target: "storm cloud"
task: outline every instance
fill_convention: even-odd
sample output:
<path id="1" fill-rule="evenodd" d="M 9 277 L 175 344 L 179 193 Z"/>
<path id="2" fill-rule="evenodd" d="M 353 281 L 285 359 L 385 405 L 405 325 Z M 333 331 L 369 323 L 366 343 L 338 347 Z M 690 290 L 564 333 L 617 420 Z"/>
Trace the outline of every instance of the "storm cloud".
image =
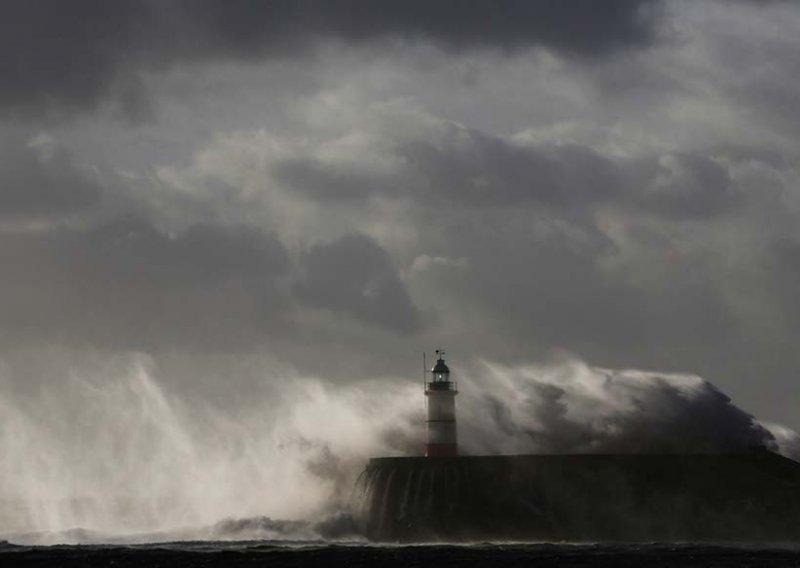
<path id="1" fill-rule="evenodd" d="M 604 368 L 641 368 L 701 375 L 754 415 L 798 427 L 796 416 L 800 287 L 799 125 L 797 117 L 800 12 L 792 2 L 660 1 L 343 2 L 149 1 L 29 1 L 4 4 L 0 28 L 0 354 L 8 385 L 49 375 L 28 361 L 69 368 L 88 350 L 101 358 L 142 351 L 179 394 L 213 392 L 214 405 L 245 399 L 269 364 L 342 385 L 361 379 L 417 380 L 420 350 L 447 346 L 456 371 L 480 357 L 515 368 L 566 350 Z M 218 387 L 219 376 L 248 378 Z"/>
<path id="2" fill-rule="evenodd" d="M 311 304 L 325 308 L 349 312 L 367 321 L 402 331 L 413 330 L 417 325 L 417 315 L 403 284 L 385 251 L 366 235 L 354 234 L 344 236 L 331 243 L 320 243 L 310 249 L 303 260 L 305 274 L 298 286 L 298 293 Z"/>
<path id="3" fill-rule="evenodd" d="M 142 72 L 160 72 L 177 65 L 206 61 L 252 61 L 267 57 L 291 57 L 308 54 L 325 41 L 360 44 L 386 39 L 404 42 L 428 41 L 449 50 L 480 48 L 515 49 L 539 45 L 569 54 L 590 57 L 634 45 L 645 45 L 653 41 L 658 11 L 653 0 L 621 0 L 612 4 L 583 0 L 571 3 L 502 1 L 491 4 L 411 1 L 400 4 L 380 4 L 363 0 L 328 2 L 317 0 L 262 2 L 247 0 L 213 0 L 165 2 L 136 0 L 115 6 L 101 0 L 81 0 L 67 3 L 51 0 L 6 3 L 0 21 L 0 106 L 7 112 L 59 114 L 66 110 L 92 108 L 108 98 L 116 102 L 133 119 L 146 115 L 149 101 L 140 76 Z"/>
<path id="4" fill-rule="evenodd" d="M 222 228 L 197 224 L 178 234 L 165 234 L 139 218 L 118 219 L 89 229 L 61 229 L 42 233 L 7 235 L 0 242 L 0 257 L 5 266 L 13 266 L 0 285 L 3 336 L 7 344 L 45 340 L 72 345 L 119 349 L 152 350 L 165 345 L 202 346 L 206 349 L 235 347 L 240 344 L 251 344 L 266 332 L 270 318 L 278 318 L 284 309 L 279 283 L 289 264 L 283 246 L 272 237 L 247 228 Z"/>
<path id="5" fill-rule="evenodd" d="M 98 204 L 101 190 L 90 171 L 83 171 L 74 164 L 67 150 L 42 138 L 25 143 L 17 139 L 5 140 L 0 148 L 0 217 L 5 219 L 58 216 L 77 212 Z"/>

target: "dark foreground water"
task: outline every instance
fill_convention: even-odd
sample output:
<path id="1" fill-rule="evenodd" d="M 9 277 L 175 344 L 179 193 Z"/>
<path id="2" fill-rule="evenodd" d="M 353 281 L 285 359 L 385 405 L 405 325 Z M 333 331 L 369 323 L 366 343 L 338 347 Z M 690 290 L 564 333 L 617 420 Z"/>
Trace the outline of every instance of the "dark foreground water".
<path id="1" fill-rule="evenodd" d="M 339 544 L 305 542 L 249 541 L 245 542 L 190 542 L 141 545 L 89 545 L 21 546 L 0 542 L 0 566 L 83 567 L 99 566 L 120 568 L 130 566 L 176 567 L 257 566 L 279 567 L 310 566 L 377 566 L 381 567 L 450 566 L 525 566 L 538 567 L 623 566 L 669 567 L 680 566 L 716 567 L 739 566 L 761 567 L 800 566 L 800 547 L 794 546 L 764 548 L 755 545 L 725 546 L 678 544 L 621 545 L 507 544 L 382 546 L 359 543 Z"/>

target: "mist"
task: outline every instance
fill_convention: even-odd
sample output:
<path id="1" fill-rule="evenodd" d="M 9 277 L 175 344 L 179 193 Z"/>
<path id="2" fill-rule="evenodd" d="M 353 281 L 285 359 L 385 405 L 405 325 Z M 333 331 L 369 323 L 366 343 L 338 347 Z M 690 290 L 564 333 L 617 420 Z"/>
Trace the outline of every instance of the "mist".
<path id="1" fill-rule="evenodd" d="M 394 451 L 392 437 L 404 440 L 403 428 L 411 428 L 399 414 L 413 407 L 412 389 L 364 384 L 332 391 L 322 380 L 272 376 L 273 385 L 285 385 L 285 389 L 266 388 L 250 411 L 224 412 L 210 404 L 194 404 L 161 386 L 149 358 L 138 354 L 108 364 L 104 374 L 70 372 L 53 386 L 32 395 L 0 398 L 2 465 L 0 472 L 0 497 L 6 505 L 1 531 L 61 531 L 78 527 L 115 534 L 206 526 L 226 518 L 268 515 L 283 519 L 299 519 L 320 514 L 345 502 L 353 485 L 341 485 L 359 472 L 365 455 Z M 388 431 L 391 424 L 399 434 Z"/>
<path id="2" fill-rule="evenodd" d="M 63 542 L 149 541 L 206 538 L 320 538 L 319 524 L 339 515 L 359 516 L 359 477 L 370 457 L 422 455 L 424 444 L 424 399 L 420 383 L 406 379 L 370 379 L 339 385 L 325 379 L 286 371 L 263 377 L 247 405 L 227 406 L 190 397 L 164 380 L 157 365 L 145 354 L 130 354 L 50 378 L 46 388 L 23 391 L 4 388 L 0 393 L 0 486 L 0 537 L 13 541 L 46 543 Z M 728 452 L 764 448 L 797 458 L 800 438 L 789 428 L 761 423 L 708 382 L 697 376 L 595 368 L 573 357 L 553 363 L 509 366 L 478 360 L 458 362 L 458 415 L 460 447 L 462 454 Z"/>

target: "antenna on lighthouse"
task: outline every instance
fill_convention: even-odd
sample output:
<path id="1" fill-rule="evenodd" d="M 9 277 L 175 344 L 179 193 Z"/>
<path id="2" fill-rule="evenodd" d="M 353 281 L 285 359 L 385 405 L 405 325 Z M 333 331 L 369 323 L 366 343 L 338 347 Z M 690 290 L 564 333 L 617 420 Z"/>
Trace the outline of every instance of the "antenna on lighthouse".
<path id="1" fill-rule="evenodd" d="M 426 353 L 427 352 L 423 351 L 423 364 L 422 369 L 423 387 L 425 390 L 425 386 L 427 381 L 427 374 Z"/>

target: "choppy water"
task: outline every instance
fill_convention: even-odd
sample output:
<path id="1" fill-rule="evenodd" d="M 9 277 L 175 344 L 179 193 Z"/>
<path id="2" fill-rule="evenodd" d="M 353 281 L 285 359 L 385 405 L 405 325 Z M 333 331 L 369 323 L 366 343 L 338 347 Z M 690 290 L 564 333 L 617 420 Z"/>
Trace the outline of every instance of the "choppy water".
<path id="1" fill-rule="evenodd" d="M 580 566 L 642 566 L 655 567 L 692 566 L 715 567 L 738 566 L 766 567 L 781 566 L 800 566 L 800 547 L 793 545 L 766 548 L 753 545 L 723 546 L 688 544 L 580 544 L 554 544 L 486 543 L 466 545 L 418 545 L 398 546 L 376 545 L 359 542 L 343 542 L 334 544 L 318 541 L 195 541 L 139 545 L 80 545 L 28 546 L 0 543 L 0 566 L 115 566 L 203 567 L 224 566 L 377 566 L 505 566 L 567 567 Z"/>
<path id="2" fill-rule="evenodd" d="M 800 542 L 764 545 L 760 544 L 638 543 L 634 544 L 489 542 L 462 544 L 375 544 L 363 538 L 354 519 L 341 512 L 317 522 L 289 521 L 260 517 L 226 519 L 207 527 L 193 527 L 148 533 L 124 534 L 77 528 L 64 531 L 45 531 L 0 535 L 0 566 L 93 567 L 158 566 L 164 568 L 179 566 L 335 566 L 495 566 L 569 567 L 578 566 L 643 566 L 652 567 L 697 566 L 708 567 L 749 566 L 755 567 L 800 566 Z"/>

